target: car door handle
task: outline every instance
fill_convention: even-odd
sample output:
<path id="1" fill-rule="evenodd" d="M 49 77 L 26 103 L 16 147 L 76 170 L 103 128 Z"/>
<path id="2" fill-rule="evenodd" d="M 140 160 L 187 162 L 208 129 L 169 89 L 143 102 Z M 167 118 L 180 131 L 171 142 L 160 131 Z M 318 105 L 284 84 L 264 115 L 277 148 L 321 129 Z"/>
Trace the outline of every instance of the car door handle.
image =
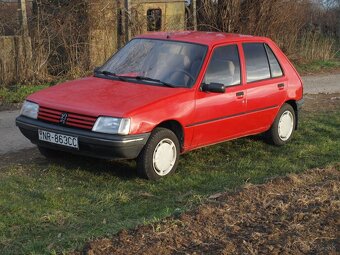
<path id="1" fill-rule="evenodd" d="M 237 92 L 236 95 L 237 98 L 243 98 L 244 94 L 244 93 L 242 90 L 241 92 Z"/>
<path id="2" fill-rule="evenodd" d="M 283 89 L 284 87 L 284 83 L 280 83 L 276 86 L 280 89 Z"/>

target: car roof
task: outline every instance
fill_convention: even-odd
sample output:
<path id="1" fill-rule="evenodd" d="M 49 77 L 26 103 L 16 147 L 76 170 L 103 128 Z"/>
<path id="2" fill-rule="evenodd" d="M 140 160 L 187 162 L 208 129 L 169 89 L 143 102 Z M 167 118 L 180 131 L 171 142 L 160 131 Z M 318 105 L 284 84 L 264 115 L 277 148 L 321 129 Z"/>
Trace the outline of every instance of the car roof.
<path id="1" fill-rule="evenodd" d="M 268 38 L 248 35 L 219 32 L 213 32 L 191 31 L 181 31 L 177 32 L 152 32 L 140 35 L 135 38 L 164 39 L 166 39 L 175 41 L 179 41 L 195 43 L 203 44 L 211 46 L 217 44 L 225 42 L 244 41 L 259 41 L 268 40 Z"/>

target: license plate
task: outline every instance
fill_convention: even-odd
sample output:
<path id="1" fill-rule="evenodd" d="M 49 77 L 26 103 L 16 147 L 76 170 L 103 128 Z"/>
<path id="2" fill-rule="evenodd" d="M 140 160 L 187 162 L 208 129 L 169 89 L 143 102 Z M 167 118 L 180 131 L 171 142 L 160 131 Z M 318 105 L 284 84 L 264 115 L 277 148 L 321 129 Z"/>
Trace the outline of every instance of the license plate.
<path id="1" fill-rule="evenodd" d="M 39 138 L 39 140 L 48 142 L 61 145 L 78 149 L 78 137 L 70 136 L 47 131 L 43 130 L 38 130 Z"/>

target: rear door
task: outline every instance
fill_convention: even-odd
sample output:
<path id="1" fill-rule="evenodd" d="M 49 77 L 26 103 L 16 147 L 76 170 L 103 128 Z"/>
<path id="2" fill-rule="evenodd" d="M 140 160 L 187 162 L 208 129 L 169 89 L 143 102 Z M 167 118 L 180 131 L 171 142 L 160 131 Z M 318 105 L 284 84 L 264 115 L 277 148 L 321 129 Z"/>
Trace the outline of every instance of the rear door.
<path id="1" fill-rule="evenodd" d="M 213 51 L 204 77 L 203 84 L 219 83 L 225 85 L 226 90 L 225 93 L 220 93 L 204 92 L 198 89 L 196 96 L 196 107 L 194 117 L 194 121 L 191 125 L 194 129 L 194 135 L 192 145 L 196 147 L 214 143 L 239 136 L 245 132 L 244 119 L 243 114 L 246 108 L 246 95 L 244 86 L 242 83 L 240 67 L 239 46 L 236 44 L 217 46 Z"/>
<path id="2" fill-rule="evenodd" d="M 246 108 L 247 116 L 247 127 L 249 134 L 264 131 L 268 129 L 272 123 L 280 107 L 286 98 L 287 90 L 287 79 L 283 72 L 280 64 L 272 51 L 267 44 L 260 42 L 262 43 L 242 43 L 246 70 L 246 76 L 247 110 Z"/>

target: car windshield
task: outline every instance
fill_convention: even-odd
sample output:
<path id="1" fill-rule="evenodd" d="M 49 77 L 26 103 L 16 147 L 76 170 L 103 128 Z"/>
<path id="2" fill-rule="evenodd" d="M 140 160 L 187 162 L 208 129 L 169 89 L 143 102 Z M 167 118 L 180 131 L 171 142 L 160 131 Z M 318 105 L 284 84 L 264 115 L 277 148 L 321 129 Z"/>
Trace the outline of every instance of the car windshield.
<path id="1" fill-rule="evenodd" d="M 142 80 L 146 82 L 153 82 L 174 87 L 191 87 L 195 82 L 205 55 L 207 47 L 202 45 L 182 42 L 150 39 L 134 39 L 118 52 L 101 67 L 96 72 L 113 76 Z"/>

